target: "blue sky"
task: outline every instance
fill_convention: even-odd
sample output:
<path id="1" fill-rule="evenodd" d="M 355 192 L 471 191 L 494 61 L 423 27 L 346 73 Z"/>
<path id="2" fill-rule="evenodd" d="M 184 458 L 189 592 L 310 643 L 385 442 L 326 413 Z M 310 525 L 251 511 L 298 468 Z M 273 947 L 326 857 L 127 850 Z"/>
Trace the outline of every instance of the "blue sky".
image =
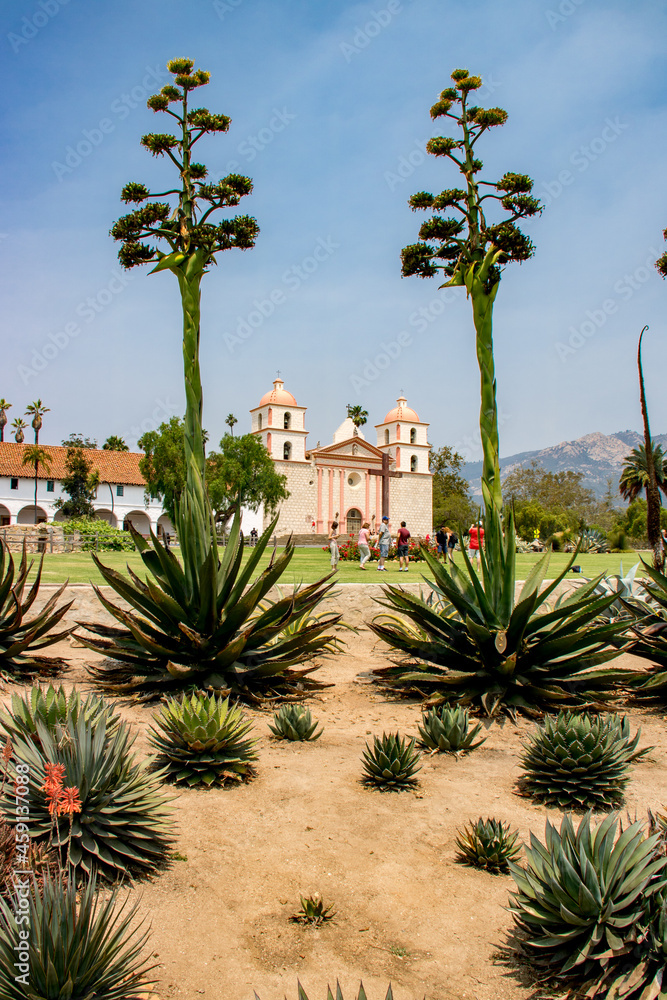
<path id="1" fill-rule="evenodd" d="M 667 288 L 653 267 L 667 224 L 665 76 L 666 12 L 659 0 L 515 0 L 510 4 L 456 0 L 379 0 L 372 4 L 264 0 L 5 0 L 1 12 L 5 102 L 2 142 L 2 341 L 0 395 L 12 401 L 11 419 L 39 396 L 49 408 L 41 439 L 52 444 L 74 430 L 102 440 L 116 432 L 135 445 L 138 434 L 183 408 L 179 289 L 173 275 L 121 270 L 108 229 L 124 210 L 119 191 L 131 179 L 159 191 L 170 170 L 139 146 L 142 133 L 165 130 L 164 119 L 145 108 L 146 98 L 167 82 L 166 60 L 185 55 L 213 74 L 200 103 L 233 117 L 229 134 L 202 142 L 201 157 L 215 178 L 232 170 L 252 176 L 255 188 L 242 209 L 256 217 L 262 231 L 252 252 L 226 252 L 203 282 L 202 347 L 206 426 L 217 443 L 229 411 L 239 417 L 238 431 L 249 429 L 249 414 L 278 371 L 307 413 L 310 444 L 329 442 L 349 403 L 361 403 L 376 424 L 402 391 L 430 427 L 433 445 L 453 444 L 475 461 L 479 391 L 470 306 L 461 292 L 438 292 L 438 281 L 400 278 L 400 249 L 416 239 L 420 219 L 406 205 L 411 192 L 456 186 L 454 168 L 424 153 L 425 140 L 440 131 L 428 113 L 454 68 L 464 66 L 484 79 L 481 104 L 506 108 L 509 122 L 484 138 L 484 178 L 496 179 L 507 170 L 530 174 L 547 208 L 526 227 L 537 248 L 532 261 L 506 269 L 495 308 L 495 335 L 502 455 L 542 447 L 589 432 L 641 427 L 634 359 L 638 332 L 648 322 L 645 356 L 649 407 L 655 432 L 667 430 L 665 323 Z"/>

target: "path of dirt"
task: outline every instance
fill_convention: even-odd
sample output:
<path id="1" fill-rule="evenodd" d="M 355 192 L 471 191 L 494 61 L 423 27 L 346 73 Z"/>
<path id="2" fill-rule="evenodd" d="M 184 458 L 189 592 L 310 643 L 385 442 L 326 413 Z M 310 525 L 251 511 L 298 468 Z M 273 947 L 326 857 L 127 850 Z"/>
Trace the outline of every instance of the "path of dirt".
<path id="1" fill-rule="evenodd" d="M 532 992 L 500 959 L 498 952 L 511 923 L 505 908 L 513 882 L 510 876 L 495 876 L 454 863 L 455 833 L 467 820 L 481 815 L 510 820 L 525 840 L 531 830 L 542 836 L 547 811 L 515 793 L 521 739 L 533 726 L 527 721 L 486 724 L 488 740 L 483 747 L 459 761 L 443 755 L 425 756 L 417 792 L 385 795 L 362 787 L 360 757 L 366 741 L 385 730 L 415 735 L 421 711 L 416 703 L 390 700 L 363 676 L 387 658 L 368 630 L 343 635 L 348 651 L 326 659 L 318 676 L 336 684 L 308 702 L 324 726 L 324 735 L 315 743 L 293 744 L 271 739 L 267 725 L 272 713 L 249 708 L 260 739 L 257 778 L 247 785 L 225 789 L 176 791 L 177 851 L 181 857 L 155 878 L 132 887 L 152 925 L 151 950 L 159 967 L 156 994 L 162 999 L 252 1000 L 254 990 L 263 1000 L 296 999 L 298 978 L 312 1000 L 326 1000 L 326 985 L 340 979 L 346 1000 L 353 999 L 362 978 L 370 1000 L 382 1000 L 390 980 L 397 1000 L 521 1000 Z M 629 712 L 633 726 L 642 725 L 643 744 L 656 744 L 651 759 L 635 765 L 626 800 L 629 813 L 641 816 L 667 802 L 665 720 L 660 713 Z M 319 930 L 292 923 L 287 918 L 298 909 L 300 895 L 319 892 L 338 914 Z M 65 683 L 89 689 L 84 668 L 94 654 L 64 642 L 53 649 L 72 661 Z M 154 708 L 121 704 L 121 713 L 137 733 L 136 749 L 148 752 L 145 734 Z"/>

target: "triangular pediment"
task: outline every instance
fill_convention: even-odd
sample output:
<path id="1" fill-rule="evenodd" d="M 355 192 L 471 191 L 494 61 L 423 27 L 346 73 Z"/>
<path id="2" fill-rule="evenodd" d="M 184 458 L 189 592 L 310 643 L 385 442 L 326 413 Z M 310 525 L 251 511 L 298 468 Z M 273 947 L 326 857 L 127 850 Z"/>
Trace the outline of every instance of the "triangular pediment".
<path id="1" fill-rule="evenodd" d="M 324 447 L 310 450 L 310 454 L 315 460 L 322 459 L 329 461 L 333 459 L 358 459 L 375 464 L 381 465 L 383 454 L 381 450 L 362 438 L 356 436 Z"/>

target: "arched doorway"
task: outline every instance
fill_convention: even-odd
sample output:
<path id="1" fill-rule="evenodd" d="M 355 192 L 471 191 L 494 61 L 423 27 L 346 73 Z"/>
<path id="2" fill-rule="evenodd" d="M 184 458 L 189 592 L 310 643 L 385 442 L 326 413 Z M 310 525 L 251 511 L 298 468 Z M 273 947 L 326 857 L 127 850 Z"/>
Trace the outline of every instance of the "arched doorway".
<path id="1" fill-rule="evenodd" d="M 361 529 L 362 519 L 361 511 L 356 508 L 351 508 L 348 512 L 346 518 L 346 529 L 349 534 L 356 534 Z"/>
<path id="2" fill-rule="evenodd" d="M 107 509 L 97 509 L 94 514 L 94 518 L 104 521 L 112 527 L 117 527 L 117 518 L 114 512 Z"/>
<path id="3" fill-rule="evenodd" d="M 123 526 L 124 530 L 128 530 L 128 525 L 131 523 L 135 530 L 144 537 L 148 537 L 150 532 L 150 522 L 148 517 L 144 511 L 132 511 L 125 516 Z"/>
<path id="4" fill-rule="evenodd" d="M 40 507 L 34 508 L 36 507 L 33 505 L 22 508 L 17 515 L 17 523 L 21 525 L 33 525 L 36 523 L 43 523 L 47 521 L 47 513 Z M 37 515 L 35 520 L 35 510 Z"/>
<path id="5" fill-rule="evenodd" d="M 8 508 L 1 504 L 0 505 L 0 527 L 8 526 L 11 522 L 11 516 L 10 512 Z"/>

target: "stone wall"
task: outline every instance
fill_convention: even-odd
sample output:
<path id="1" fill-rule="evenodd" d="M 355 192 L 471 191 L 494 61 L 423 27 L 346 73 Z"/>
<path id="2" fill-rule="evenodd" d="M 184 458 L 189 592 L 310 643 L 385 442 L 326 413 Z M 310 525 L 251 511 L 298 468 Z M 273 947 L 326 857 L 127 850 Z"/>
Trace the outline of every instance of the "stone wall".
<path id="1" fill-rule="evenodd" d="M 72 541 L 68 538 L 66 542 L 62 527 L 41 525 L 12 525 L 0 527 L 0 536 L 6 543 L 10 551 L 16 553 L 21 552 L 25 540 L 28 553 L 48 552 L 62 553 L 73 551 Z"/>

